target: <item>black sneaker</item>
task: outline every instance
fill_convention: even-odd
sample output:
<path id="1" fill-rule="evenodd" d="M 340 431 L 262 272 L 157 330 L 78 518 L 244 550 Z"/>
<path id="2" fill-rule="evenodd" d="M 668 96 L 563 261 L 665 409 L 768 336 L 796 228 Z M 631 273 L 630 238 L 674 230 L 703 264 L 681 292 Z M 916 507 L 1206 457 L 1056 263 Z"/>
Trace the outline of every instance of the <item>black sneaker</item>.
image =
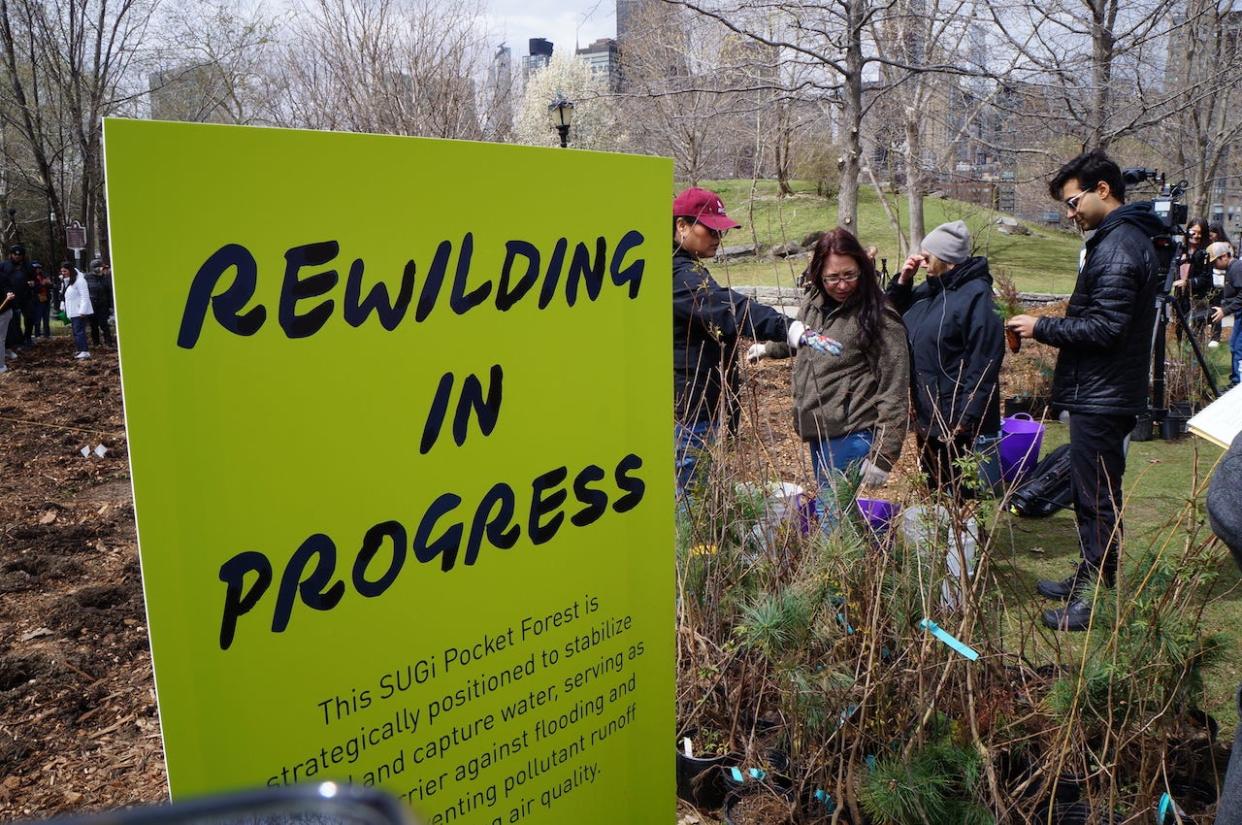
<path id="1" fill-rule="evenodd" d="M 1088 629 L 1092 614 L 1092 604 L 1084 599 L 1076 598 L 1063 608 L 1045 610 L 1043 616 L 1044 624 L 1051 629 L 1063 631 L 1084 631 Z"/>

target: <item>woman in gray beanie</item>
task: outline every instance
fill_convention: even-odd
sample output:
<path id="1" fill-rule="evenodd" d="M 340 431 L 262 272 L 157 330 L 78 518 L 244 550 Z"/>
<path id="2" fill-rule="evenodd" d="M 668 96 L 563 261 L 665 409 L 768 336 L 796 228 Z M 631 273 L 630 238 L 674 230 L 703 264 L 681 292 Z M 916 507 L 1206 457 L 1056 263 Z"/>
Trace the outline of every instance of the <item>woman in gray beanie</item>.
<path id="1" fill-rule="evenodd" d="M 994 307 L 991 276 L 985 257 L 971 257 L 971 237 L 965 222 L 956 221 L 938 226 L 924 238 L 920 253 L 909 256 L 889 290 L 889 297 L 903 316 L 912 352 L 912 387 L 921 465 L 932 486 L 961 496 L 973 492 L 962 489 L 961 470 L 955 460 L 996 440 L 1000 426 L 1000 399 L 999 376 L 1004 346 L 1003 324 Z M 913 278 L 920 267 L 927 270 L 926 281 L 915 288 Z"/>

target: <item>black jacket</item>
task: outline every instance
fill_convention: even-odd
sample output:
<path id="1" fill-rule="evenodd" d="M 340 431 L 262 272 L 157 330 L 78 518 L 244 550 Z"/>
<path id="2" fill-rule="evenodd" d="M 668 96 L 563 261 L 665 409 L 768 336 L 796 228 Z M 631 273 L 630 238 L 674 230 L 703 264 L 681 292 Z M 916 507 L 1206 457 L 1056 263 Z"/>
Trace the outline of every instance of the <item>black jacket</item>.
<path id="1" fill-rule="evenodd" d="M 1193 252 L 1189 251 L 1184 253 L 1183 263 L 1189 263 L 1188 282 L 1189 294 L 1195 297 L 1202 297 L 1212 290 L 1212 267 L 1206 256 L 1206 248 L 1201 248 Z"/>
<path id="2" fill-rule="evenodd" d="M 737 347 L 741 336 L 763 341 L 785 341 L 790 320 L 782 313 L 717 284 L 703 264 L 686 252 L 675 248 L 673 262 L 673 335 L 675 392 L 677 421 L 687 423 L 719 421 L 724 388 L 729 388 L 728 422 L 735 425 L 737 412 L 736 393 L 738 388 Z"/>
<path id="3" fill-rule="evenodd" d="M 916 288 L 910 283 L 904 285 L 895 280 L 888 290 L 889 298 L 903 315 L 912 352 L 912 389 L 918 432 L 938 438 L 949 438 L 959 426 L 974 435 L 997 433 L 1000 425 L 999 375 L 1004 352 L 1004 327 L 994 305 L 991 278 L 986 257 L 971 257 L 939 278 L 929 278 Z"/>
<path id="4" fill-rule="evenodd" d="M 112 286 L 110 278 L 97 272 L 93 271 L 84 275 L 94 312 L 97 318 L 106 318 L 112 305 Z"/>
<path id="5" fill-rule="evenodd" d="M 1225 314 L 1235 316 L 1235 325 L 1242 314 L 1242 259 L 1238 259 L 1231 262 L 1226 272 L 1222 298 L 1220 304 Z"/>
<path id="6" fill-rule="evenodd" d="M 34 271 L 29 261 L 24 260 L 19 264 L 15 264 L 11 259 L 7 258 L 0 263 L 0 302 L 3 302 L 4 296 L 7 292 L 13 292 L 16 297 L 5 311 L 15 308 L 23 308 L 27 306 L 33 293 L 28 283 L 34 280 Z"/>
<path id="7" fill-rule="evenodd" d="M 1085 245 L 1085 254 L 1065 317 L 1040 317 L 1033 332 L 1037 341 L 1060 348 L 1053 380 L 1053 402 L 1061 408 L 1087 413 L 1123 415 L 1145 412 L 1147 407 L 1156 293 L 1163 278 L 1151 238 L 1164 229 L 1147 201 L 1121 206 L 1108 215 Z"/>

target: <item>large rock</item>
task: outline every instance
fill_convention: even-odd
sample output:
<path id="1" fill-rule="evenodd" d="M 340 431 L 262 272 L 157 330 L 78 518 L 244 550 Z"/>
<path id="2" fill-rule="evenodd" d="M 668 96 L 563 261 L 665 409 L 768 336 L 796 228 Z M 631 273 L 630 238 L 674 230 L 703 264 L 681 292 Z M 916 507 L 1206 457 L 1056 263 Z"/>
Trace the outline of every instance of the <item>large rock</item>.
<path id="1" fill-rule="evenodd" d="M 1000 217 L 995 222 L 998 232 L 1007 235 L 1030 235 L 1030 230 L 1016 219 L 1011 217 Z"/>
<path id="2" fill-rule="evenodd" d="M 743 244 L 739 245 L 724 246 L 719 248 L 715 257 L 719 259 L 733 258 L 757 255 L 757 248 L 755 244 Z"/>
<path id="3" fill-rule="evenodd" d="M 823 231 L 815 231 L 810 233 L 803 239 L 801 244 L 802 248 L 809 250 L 813 250 L 814 247 L 826 233 Z"/>
<path id="4" fill-rule="evenodd" d="M 773 257 L 784 258 L 790 257 L 804 252 L 803 246 L 795 242 L 792 241 L 776 245 L 771 248 L 770 252 Z"/>

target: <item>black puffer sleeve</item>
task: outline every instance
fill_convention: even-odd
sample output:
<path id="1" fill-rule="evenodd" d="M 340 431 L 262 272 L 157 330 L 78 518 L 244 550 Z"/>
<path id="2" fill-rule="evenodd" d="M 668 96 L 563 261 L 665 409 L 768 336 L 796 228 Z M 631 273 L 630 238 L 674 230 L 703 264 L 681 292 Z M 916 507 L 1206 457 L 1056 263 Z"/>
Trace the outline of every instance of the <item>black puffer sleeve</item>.
<path id="1" fill-rule="evenodd" d="M 1089 274 L 1093 282 L 1087 285 L 1089 295 L 1084 312 L 1076 317 L 1059 317 L 1045 316 L 1039 319 L 1034 330 L 1034 337 L 1039 342 L 1057 347 L 1093 347 L 1103 349 L 1114 348 L 1124 337 L 1134 317 L 1136 303 L 1146 271 L 1142 264 L 1114 243 L 1109 250 L 1109 257 L 1102 261 L 1093 261 Z"/>

